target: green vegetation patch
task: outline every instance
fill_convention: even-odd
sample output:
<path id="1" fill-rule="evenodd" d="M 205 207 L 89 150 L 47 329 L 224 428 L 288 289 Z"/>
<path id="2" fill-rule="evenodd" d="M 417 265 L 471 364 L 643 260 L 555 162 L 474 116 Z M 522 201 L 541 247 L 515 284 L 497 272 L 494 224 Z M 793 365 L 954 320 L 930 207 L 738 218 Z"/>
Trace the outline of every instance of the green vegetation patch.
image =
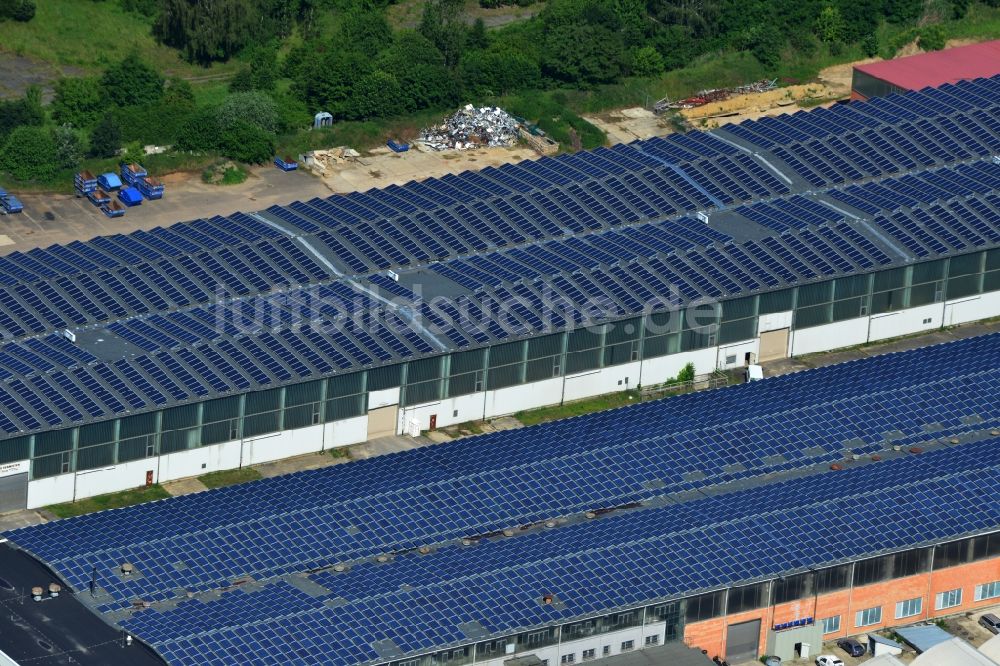
<path id="1" fill-rule="evenodd" d="M 526 426 L 598 412 L 637 403 L 639 399 L 638 391 L 630 390 L 565 403 L 561 405 L 519 412 L 513 416 Z"/>
<path id="2" fill-rule="evenodd" d="M 245 168 L 238 164 L 231 162 L 224 162 L 212 166 L 206 169 L 202 172 L 202 181 L 207 184 L 221 185 L 223 186 L 240 184 L 246 181 L 249 175 Z"/>
<path id="3" fill-rule="evenodd" d="M 199 476 L 198 480 L 209 489 L 219 488 L 261 479 L 262 475 L 255 469 L 246 467 L 238 469 L 218 471 Z"/>
<path id="4" fill-rule="evenodd" d="M 170 497 L 169 493 L 159 484 L 152 485 L 109 494 L 101 495 L 72 502 L 48 506 L 44 509 L 59 518 L 67 518 L 105 510 L 125 507 Z"/>

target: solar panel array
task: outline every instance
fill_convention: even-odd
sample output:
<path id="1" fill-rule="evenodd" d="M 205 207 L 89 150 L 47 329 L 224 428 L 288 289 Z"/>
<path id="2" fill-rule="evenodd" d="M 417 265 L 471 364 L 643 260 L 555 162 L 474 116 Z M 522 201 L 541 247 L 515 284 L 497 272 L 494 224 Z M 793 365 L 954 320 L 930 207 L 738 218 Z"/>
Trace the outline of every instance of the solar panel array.
<path id="1" fill-rule="evenodd" d="M 310 648 L 307 640 L 350 665 L 378 659 L 373 642 L 390 636 L 404 652 L 426 650 L 464 639 L 457 625 L 474 620 L 498 633 L 592 612 L 906 546 L 998 525 L 997 509 L 971 510 L 1000 478 L 997 447 L 966 443 L 943 452 L 853 472 L 790 482 L 502 542 L 484 536 L 509 528 L 701 490 L 719 490 L 789 472 L 820 468 L 844 457 L 987 431 L 1000 425 L 1000 385 L 992 360 L 1000 349 L 1000 333 L 582 417 L 224 489 L 12 531 L 4 536 L 46 562 L 76 590 L 86 590 L 96 569 L 101 612 L 119 613 L 137 599 L 158 603 L 229 586 L 243 577 L 270 582 L 258 593 L 227 592 L 217 601 L 183 601 L 173 610 L 139 613 L 123 625 L 177 663 L 235 663 L 251 651 L 274 658 Z M 288 577 L 348 563 L 349 573 L 320 572 L 309 576 L 330 594 L 307 595 L 287 582 Z M 537 598 L 548 591 L 567 603 L 565 610 L 546 608 Z M 855 526 L 850 540 L 834 539 L 841 519 Z M 425 544 L 442 547 L 432 556 L 407 555 Z M 116 572 L 126 560 L 139 572 L 129 579 Z M 462 538 L 480 542 L 475 548 L 445 546 Z M 669 559 L 669 568 L 645 557 L 652 550 Z M 894 497 L 908 496 L 911 509 L 902 515 Z M 582 585 L 599 571 L 606 586 Z M 926 499 L 933 512 L 913 509 L 913 501 Z M 956 508 L 942 521 L 937 509 L 944 503 Z M 392 565 L 373 562 L 381 554 L 393 554 Z M 565 577 L 566 568 L 576 566 L 580 577 Z M 418 588 L 410 593 L 398 591 L 403 582 Z M 794 527 L 801 524 L 820 525 L 814 532 Z M 289 622 L 302 631 L 285 634 Z"/>
<path id="2" fill-rule="evenodd" d="M 1000 165 L 973 158 L 998 145 L 1000 77 L 736 126 L 725 132 L 694 132 L 380 189 L 275 207 L 256 215 L 238 214 L 0 257 L 0 328 L 9 334 L 0 349 L 0 432 L 10 436 L 220 395 L 272 386 L 560 329 L 582 322 L 596 303 L 606 318 L 671 307 L 705 296 L 719 298 L 777 288 L 819 278 L 868 271 L 919 258 L 965 252 L 997 243 Z M 936 168 L 905 174 L 911 166 L 886 149 L 878 180 L 843 186 L 830 176 L 825 192 L 810 192 L 773 172 L 780 150 L 795 152 L 804 141 L 848 141 L 848 131 L 891 137 L 922 127 L 950 149 L 917 166 Z M 64 328 L 86 333 L 71 353 L 37 355 Z M 722 206 L 744 224 L 707 224 L 689 214 Z M 131 355 L 112 360 L 88 342 L 98 336 L 126 346 Z M 406 285 L 423 280 L 428 269 L 434 276 L 420 303 Z M 405 278 L 398 285 L 377 272 L 391 266 Z M 753 156 L 740 142 L 750 143 L 770 157 Z M 874 160 L 880 150 L 870 147 L 858 152 Z M 852 219 L 852 215 L 872 218 L 873 228 Z M 795 162 L 784 160 L 786 171 L 794 177 Z M 433 334 L 424 323 L 439 325 L 443 333 Z"/>

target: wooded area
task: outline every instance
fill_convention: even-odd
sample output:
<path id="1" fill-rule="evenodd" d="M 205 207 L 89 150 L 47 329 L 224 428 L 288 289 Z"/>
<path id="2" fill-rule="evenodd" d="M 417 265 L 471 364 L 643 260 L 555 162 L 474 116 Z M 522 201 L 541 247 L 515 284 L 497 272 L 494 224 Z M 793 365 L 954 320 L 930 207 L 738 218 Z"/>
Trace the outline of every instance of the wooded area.
<path id="1" fill-rule="evenodd" d="M 389 22 L 386 4 L 364 0 L 88 0 L 97 9 L 112 2 L 135 16 L 137 29 L 148 30 L 157 40 L 177 50 L 177 57 L 202 66 L 234 59 L 239 65 L 220 98 L 199 101 L 190 82 L 160 73 L 170 64 L 145 62 L 137 55 L 108 54 L 112 63 L 99 74 L 58 80 L 51 105 L 43 106 L 37 89 L 20 99 L 0 103 L 0 168 L 18 180 L 46 181 L 78 165 L 83 157 L 109 158 L 126 145 L 134 152 L 142 144 L 170 145 L 184 151 L 221 155 L 249 163 L 269 161 L 279 141 L 298 144 L 315 111 L 329 111 L 337 122 L 414 116 L 468 102 L 508 104 L 514 112 L 587 136 L 581 146 L 600 144 L 601 133 L 579 119 L 563 102 L 575 91 L 593 91 L 635 80 L 650 81 L 704 59 L 709 54 L 750 54 L 761 72 L 776 75 L 789 57 L 822 53 L 834 58 L 845 52 L 888 55 L 915 38 L 925 50 L 944 47 L 944 24 L 961 19 L 972 6 L 1000 7 L 999 0 L 867 0 L 548 0 L 534 16 L 489 30 L 481 19 L 470 22 L 465 0 L 426 0 L 416 26 L 396 29 Z M 25 18 L 14 11 L 31 4 L 30 0 L 0 0 L 0 17 Z M 896 26 L 892 43 L 879 44 L 880 26 Z"/>

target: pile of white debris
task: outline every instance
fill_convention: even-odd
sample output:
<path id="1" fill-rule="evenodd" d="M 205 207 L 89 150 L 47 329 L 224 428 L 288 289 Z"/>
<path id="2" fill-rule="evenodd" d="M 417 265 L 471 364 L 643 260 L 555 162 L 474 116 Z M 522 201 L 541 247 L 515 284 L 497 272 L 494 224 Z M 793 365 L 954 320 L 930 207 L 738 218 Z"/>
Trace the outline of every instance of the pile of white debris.
<path id="1" fill-rule="evenodd" d="M 441 124 L 422 129 L 419 139 L 415 143 L 419 147 L 430 150 L 469 149 L 480 147 L 509 147 L 516 143 L 518 136 L 518 123 L 510 114 L 498 107 L 476 107 L 470 104 L 451 116 L 445 118 Z"/>

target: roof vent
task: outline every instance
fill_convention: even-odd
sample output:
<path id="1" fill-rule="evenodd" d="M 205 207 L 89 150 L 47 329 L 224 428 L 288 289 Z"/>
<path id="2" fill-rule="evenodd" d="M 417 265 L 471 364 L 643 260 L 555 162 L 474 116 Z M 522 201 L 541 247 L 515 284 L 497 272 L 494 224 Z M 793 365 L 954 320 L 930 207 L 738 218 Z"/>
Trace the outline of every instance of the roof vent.
<path id="1" fill-rule="evenodd" d="M 957 438 L 951 438 L 949 441 L 951 444 L 956 445 L 960 443 L 960 440 Z"/>
<path id="2" fill-rule="evenodd" d="M 587 519 L 594 519 L 597 517 L 597 513 L 593 511 L 587 511 L 585 515 Z"/>
<path id="3" fill-rule="evenodd" d="M 34 586 L 31 591 L 33 600 L 37 602 L 42 600 L 43 590 L 42 586 Z"/>
<path id="4" fill-rule="evenodd" d="M 425 555 L 430 553 L 431 551 L 430 547 L 426 546 L 421 546 L 418 550 L 419 553 Z"/>
<path id="5" fill-rule="evenodd" d="M 61 590 L 61 586 L 55 582 L 51 582 L 48 587 L 48 590 L 51 597 L 58 597 Z"/>
<path id="6" fill-rule="evenodd" d="M 923 449 L 919 447 L 911 447 L 909 450 L 910 453 L 915 454 L 919 454 L 923 452 Z"/>
<path id="7" fill-rule="evenodd" d="M 553 603 L 553 595 L 548 593 L 543 596 L 543 603 L 547 605 L 549 605 Z"/>
<path id="8" fill-rule="evenodd" d="M 128 576 L 132 574 L 134 570 L 134 568 L 132 564 L 128 562 L 125 562 L 121 564 L 120 570 L 123 575 Z"/>
<path id="9" fill-rule="evenodd" d="M 390 558 L 386 555 L 379 555 L 376 559 L 376 561 L 380 563 L 384 563 L 388 562 Z"/>
<path id="10" fill-rule="evenodd" d="M 336 564 L 332 569 L 336 572 L 342 572 L 346 571 L 346 566 L 342 564 Z"/>
<path id="11" fill-rule="evenodd" d="M 555 528 L 557 524 L 556 521 L 554 521 L 550 520 L 545 523 L 545 527 L 551 529 L 551 528 Z"/>
<path id="12" fill-rule="evenodd" d="M 893 451 L 899 451 L 903 448 L 899 445 L 894 445 L 892 448 Z"/>
<path id="13" fill-rule="evenodd" d="M 510 537 L 514 536 L 514 531 L 515 530 L 507 528 L 509 529 L 504 529 L 502 533 L 506 537 Z"/>
<path id="14" fill-rule="evenodd" d="M 996 429 L 994 429 L 990 431 L 991 436 L 1000 436 L 1000 430 Z"/>
<path id="15" fill-rule="evenodd" d="M 830 465 L 830 470 L 837 471 L 843 470 L 843 466 L 835 463 Z"/>
<path id="16" fill-rule="evenodd" d="M 461 542 L 463 546 L 470 546 L 474 544 L 473 540 L 466 538 L 462 538 Z"/>
<path id="17" fill-rule="evenodd" d="M 877 455 L 872 455 L 870 459 L 873 461 L 881 461 L 882 459 L 882 457 L 876 454 Z"/>

